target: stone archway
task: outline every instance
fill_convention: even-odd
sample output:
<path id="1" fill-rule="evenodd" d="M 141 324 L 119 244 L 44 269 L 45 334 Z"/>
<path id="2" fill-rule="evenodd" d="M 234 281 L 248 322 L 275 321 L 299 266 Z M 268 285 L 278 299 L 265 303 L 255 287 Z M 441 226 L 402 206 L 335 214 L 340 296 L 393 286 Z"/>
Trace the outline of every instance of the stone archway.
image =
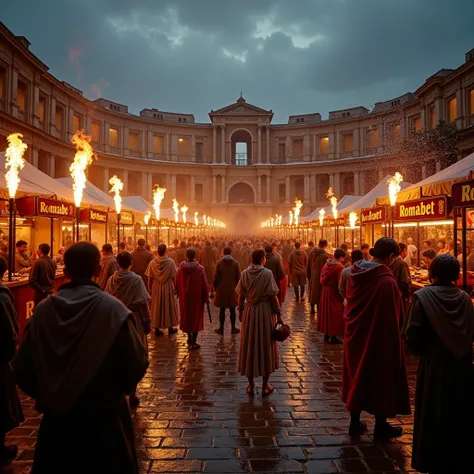
<path id="1" fill-rule="evenodd" d="M 253 164 L 253 159 L 252 152 L 253 138 L 252 134 L 246 129 L 238 129 L 233 132 L 230 137 L 231 143 L 231 164 L 235 166 L 247 166 Z"/>
<path id="2" fill-rule="evenodd" d="M 238 182 L 230 187 L 228 194 L 228 204 L 239 204 L 243 205 L 248 204 L 255 204 L 255 192 L 253 188 L 248 183 L 244 182 Z"/>

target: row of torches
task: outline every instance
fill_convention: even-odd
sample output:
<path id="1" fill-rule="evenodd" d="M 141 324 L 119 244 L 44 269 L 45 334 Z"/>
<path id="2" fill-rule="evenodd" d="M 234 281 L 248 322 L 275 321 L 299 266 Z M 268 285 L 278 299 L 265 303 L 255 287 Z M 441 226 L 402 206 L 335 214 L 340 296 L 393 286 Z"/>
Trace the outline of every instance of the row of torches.
<path id="1" fill-rule="evenodd" d="M 401 184 L 403 181 L 403 176 L 397 171 L 394 176 L 387 181 L 388 185 L 388 192 L 391 206 L 394 207 L 397 201 L 399 192 L 401 191 Z M 299 217 L 301 209 L 303 206 L 301 199 L 295 199 L 295 207 L 289 211 L 289 226 L 299 226 Z M 331 205 L 333 218 L 338 219 L 338 210 L 337 208 L 338 200 L 334 193 L 333 188 L 330 186 L 326 195 Z M 282 216 L 277 214 L 276 213 L 275 217 L 271 217 L 261 223 L 261 228 L 275 228 L 281 226 L 282 222 Z M 349 225 L 351 229 L 355 229 L 359 218 L 357 212 L 353 211 L 349 213 Z M 319 221 L 321 228 L 323 225 L 326 212 L 324 208 L 319 210 Z"/>
<path id="2" fill-rule="evenodd" d="M 81 206 L 84 191 L 87 181 L 86 169 L 97 159 L 90 144 L 91 138 L 82 130 L 78 130 L 70 140 L 76 147 L 76 152 L 74 160 L 69 169 L 73 182 L 74 201 L 77 209 Z M 6 137 L 9 145 L 6 151 L 6 181 L 10 199 L 14 199 L 16 195 L 20 181 L 19 171 L 26 165 L 23 156 L 28 146 L 20 139 L 24 136 L 18 132 Z M 121 193 L 124 188 L 124 183 L 115 175 L 108 181 L 111 186 L 110 191 L 113 195 L 116 213 L 120 215 L 122 208 L 122 198 Z M 153 204 L 156 220 L 160 220 L 161 205 L 167 189 L 156 185 L 153 191 Z M 173 207 L 175 222 L 179 222 L 179 213 L 182 212 L 182 222 L 186 225 L 188 207 L 184 204 L 180 209 L 178 201 L 173 198 Z M 210 227 L 225 228 L 226 226 L 223 222 L 203 214 L 202 225 Z M 198 212 L 194 212 L 194 223 L 197 227 L 200 223 Z M 148 212 L 144 219 L 145 225 L 148 225 L 152 212 Z"/>

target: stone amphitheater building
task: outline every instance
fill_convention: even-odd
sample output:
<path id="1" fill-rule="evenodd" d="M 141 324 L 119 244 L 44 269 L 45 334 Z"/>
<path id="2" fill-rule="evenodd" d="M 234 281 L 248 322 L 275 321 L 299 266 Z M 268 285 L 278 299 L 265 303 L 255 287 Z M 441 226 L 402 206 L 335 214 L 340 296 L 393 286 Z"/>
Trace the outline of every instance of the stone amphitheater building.
<path id="1" fill-rule="evenodd" d="M 138 116 L 129 113 L 127 106 L 103 98 L 93 101 L 86 99 L 81 91 L 51 75 L 46 65 L 29 50 L 30 42 L 24 37 L 15 35 L 0 22 L 0 152 L 6 149 L 6 137 L 13 132 L 21 132 L 28 146 L 28 161 L 54 178 L 66 177 L 74 154 L 70 139 L 76 130 L 84 128 L 91 137 L 98 159 L 89 171 L 90 182 L 108 192 L 108 178 L 115 174 L 124 181 L 126 195 L 140 195 L 151 202 L 153 185 L 159 184 L 168 188 L 164 205 L 169 206 L 173 197 L 193 211 L 209 214 L 228 223 L 233 230 L 250 232 L 261 220 L 278 213 L 286 216 L 296 196 L 304 202 L 302 216 L 326 203 L 325 193 L 330 185 L 339 197 L 348 194 L 362 195 L 388 174 L 400 169 L 407 181 L 414 183 L 441 169 L 441 161 L 431 158 L 407 161 L 400 153 L 399 145 L 408 134 L 418 130 L 434 128 L 440 120 L 456 124 L 461 131 L 460 158 L 474 150 L 474 49 L 467 53 L 463 64 L 455 70 L 443 69 L 430 76 L 415 92 L 377 103 L 371 111 L 363 106 L 330 112 L 326 119 L 318 113 L 290 116 L 286 124 L 272 124 L 273 112 L 250 104 L 242 96 L 227 107 L 209 111 L 209 123 L 196 123 L 192 114 L 162 111 L 156 108 L 144 108 Z"/>

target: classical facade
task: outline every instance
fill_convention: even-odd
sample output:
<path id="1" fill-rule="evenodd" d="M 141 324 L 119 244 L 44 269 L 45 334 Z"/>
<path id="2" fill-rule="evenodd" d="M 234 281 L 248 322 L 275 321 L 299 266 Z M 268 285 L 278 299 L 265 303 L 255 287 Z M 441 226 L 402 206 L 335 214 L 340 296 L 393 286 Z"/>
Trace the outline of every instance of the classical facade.
<path id="1" fill-rule="evenodd" d="M 400 169 L 408 182 L 416 182 L 440 169 L 444 164 L 432 158 L 407 162 L 400 152 L 400 144 L 408 134 L 416 130 L 433 128 L 441 120 L 455 123 L 462 133 L 461 153 L 463 157 L 474 149 L 474 51 L 467 53 L 464 64 L 455 70 L 441 70 L 429 78 L 416 92 L 376 104 L 372 112 L 363 106 L 330 112 L 326 120 L 318 113 L 290 116 L 287 124 L 272 124 L 273 113 L 246 102 L 242 96 L 233 104 L 209 113 L 210 123 L 196 123 L 192 114 L 171 113 L 152 108 L 144 108 L 138 116 L 129 113 L 127 106 L 101 98 L 95 101 L 86 100 L 81 91 L 51 75 L 46 65 L 30 52 L 28 39 L 15 35 L 0 23 L 0 152 L 6 148 L 6 136 L 13 132 L 21 132 L 29 146 L 27 160 L 54 178 L 67 176 L 74 153 L 70 140 L 75 130 L 84 128 L 91 137 L 98 159 L 88 172 L 90 181 L 105 191 L 109 190 L 108 178 L 115 174 L 124 181 L 126 195 L 140 195 L 151 201 L 153 186 L 159 184 L 168 188 L 164 205 L 169 206 L 173 197 L 193 210 L 219 217 L 237 230 L 251 230 L 252 226 L 271 215 L 278 213 L 286 215 L 296 196 L 304 201 L 303 215 L 326 203 L 325 194 L 330 185 L 340 198 L 345 194 L 364 194 L 387 174 Z"/>

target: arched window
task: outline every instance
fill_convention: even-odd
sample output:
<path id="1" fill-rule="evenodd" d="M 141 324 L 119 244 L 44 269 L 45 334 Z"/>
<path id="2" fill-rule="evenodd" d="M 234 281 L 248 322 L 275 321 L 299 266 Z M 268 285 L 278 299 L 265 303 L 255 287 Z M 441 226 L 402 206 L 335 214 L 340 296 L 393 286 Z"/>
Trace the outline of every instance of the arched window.
<path id="1" fill-rule="evenodd" d="M 246 183 L 237 183 L 230 188 L 229 193 L 229 204 L 255 204 L 255 197 L 254 192 L 251 186 Z"/>

